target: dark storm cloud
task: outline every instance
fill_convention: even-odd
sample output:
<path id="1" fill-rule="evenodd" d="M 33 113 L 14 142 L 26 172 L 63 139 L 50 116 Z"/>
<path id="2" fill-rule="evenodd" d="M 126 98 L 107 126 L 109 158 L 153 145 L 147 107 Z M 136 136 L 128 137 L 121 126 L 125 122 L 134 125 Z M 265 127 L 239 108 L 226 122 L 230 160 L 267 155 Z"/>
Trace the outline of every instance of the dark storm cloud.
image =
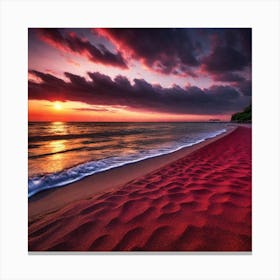
<path id="1" fill-rule="evenodd" d="M 143 62 L 148 67 L 154 70 L 165 74 L 188 75 L 195 76 L 190 67 L 198 66 L 199 62 L 196 57 L 195 53 L 198 44 L 194 44 L 190 38 L 186 29 L 162 28 L 137 28 L 133 29 L 127 28 L 113 28 L 111 29 L 94 30 L 92 31 L 106 37 L 116 45 L 125 53 L 131 54 L 134 58 Z"/>
<path id="2" fill-rule="evenodd" d="M 227 47 L 219 47 L 215 48 L 211 55 L 205 58 L 204 61 L 205 69 L 210 72 L 217 72 L 232 71 L 243 70 L 247 66 L 249 61 L 247 59 L 245 55 L 244 55 L 240 52 L 229 46 L 225 46 Z"/>
<path id="3" fill-rule="evenodd" d="M 251 67 L 251 29 L 247 28 L 242 29 L 225 29 L 223 33 L 219 35 L 213 36 L 211 53 L 207 56 L 202 59 L 203 68 L 206 72 L 215 73 L 220 73 L 234 71 L 239 71 L 243 70 L 247 67 Z"/>
<path id="4" fill-rule="evenodd" d="M 252 56 L 252 33 L 251 28 L 242 28 L 238 30 L 240 41 L 240 42 L 242 49 L 248 60 L 249 61 L 251 62 Z"/>
<path id="5" fill-rule="evenodd" d="M 201 73 L 205 74 L 215 81 L 232 83 L 233 82 L 243 82 L 247 79 L 243 76 L 251 71 L 251 28 L 201 28 L 197 29 L 167 28 L 156 28 L 152 29 L 148 28 L 114 28 L 112 29 L 93 29 L 94 33 L 107 38 L 124 56 L 133 58 L 144 64 L 147 68 L 167 75 L 172 74 L 179 76 L 187 76 L 198 79 Z"/>
<path id="6" fill-rule="evenodd" d="M 41 79 L 43 83 L 36 83 L 29 80 L 29 99 L 48 100 L 75 101 L 85 102 L 92 105 L 126 106 L 127 108 L 142 111 L 164 112 L 178 114 L 219 114 L 230 113 L 242 109 L 250 104 L 250 98 L 241 95 L 235 88 L 228 86 L 213 86 L 207 89 L 201 89 L 198 87 L 192 87 L 182 88 L 176 85 L 171 88 L 164 88 L 159 85 L 152 85 L 142 79 L 135 79 L 132 85 L 125 76 L 118 76 L 113 80 L 109 77 L 97 72 L 88 74 L 91 80 L 87 81 L 82 77 L 68 73 L 64 74 L 69 78 L 70 82 L 66 82 L 51 75 L 36 71 L 29 71 Z"/>
<path id="7" fill-rule="evenodd" d="M 82 39 L 74 32 L 61 32 L 61 30 L 53 28 L 41 28 L 43 29 L 38 29 L 38 33 L 40 38 L 45 42 L 59 49 L 64 51 L 77 53 L 86 57 L 93 62 L 100 63 L 106 65 L 116 66 L 122 68 L 127 68 L 126 63 L 120 52 L 114 53 L 110 52 L 103 44 L 98 44 L 98 47 L 92 44 L 86 39 Z"/>
<path id="8" fill-rule="evenodd" d="M 236 86 L 241 93 L 246 96 L 251 96 L 252 94 L 252 82 L 249 80 L 244 80 L 246 81 L 242 81 L 238 83 L 237 84 Z"/>
<path id="9" fill-rule="evenodd" d="M 245 78 L 243 76 L 230 72 L 226 72 L 222 73 L 218 73 L 214 75 L 212 75 L 213 80 L 217 81 L 230 82 L 240 82 L 245 81 Z"/>

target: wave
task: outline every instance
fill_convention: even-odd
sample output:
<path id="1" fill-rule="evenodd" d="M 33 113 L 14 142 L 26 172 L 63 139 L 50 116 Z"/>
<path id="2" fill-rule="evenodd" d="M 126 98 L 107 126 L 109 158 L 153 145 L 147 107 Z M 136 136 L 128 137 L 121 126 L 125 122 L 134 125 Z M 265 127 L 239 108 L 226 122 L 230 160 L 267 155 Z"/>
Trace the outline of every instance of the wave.
<path id="1" fill-rule="evenodd" d="M 69 140 L 74 139 L 91 138 L 95 138 L 93 139 L 100 138 L 104 138 L 118 136 L 125 136 L 133 134 L 142 134 L 149 130 L 145 129 L 136 129 L 134 130 L 118 131 L 114 134 L 115 133 L 111 131 L 105 132 L 101 132 L 77 134 L 68 134 L 48 135 L 43 135 L 29 136 L 28 138 L 28 142 L 37 142 L 55 140 Z"/>
<path id="2" fill-rule="evenodd" d="M 45 153 L 44 154 L 32 155 L 27 158 L 32 159 L 34 159 L 41 158 L 49 156 L 52 156 L 58 154 L 62 154 L 70 152 L 79 151 L 89 151 L 96 150 L 96 147 L 76 147 L 78 148 L 67 149 L 55 152 Z M 109 145 L 104 145 L 102 146 L 98 146 L 99 149 L 103 149 L 107 147 L 109 147 Z M 92 144 L 92 140 L 91 143 L 89 140 L 89 144 L 90 143 Z"/>
<path id="3" fill-rule="evenodd" d="M 54 188 L 61 187 L 80 180 L 88 176 L 118 167 L 137 162 L 147 159 L 174 152 L 186 147 L 189 147 L 197 144 L 226 132 L 226 129 L 222 129 L 208 134 L 203 137 L 195 139 L 191 142 L 187 143 L 179 143 L 171 148 L 166 148 L 142 152 L 124 157 L 110 157 L 95 161 L 91 161 L 84 163 L 78 165 L 55 173 L 39 175 L 28 179 L 28 197 L 30 197 L 41 191 L 48 189 Z"/>

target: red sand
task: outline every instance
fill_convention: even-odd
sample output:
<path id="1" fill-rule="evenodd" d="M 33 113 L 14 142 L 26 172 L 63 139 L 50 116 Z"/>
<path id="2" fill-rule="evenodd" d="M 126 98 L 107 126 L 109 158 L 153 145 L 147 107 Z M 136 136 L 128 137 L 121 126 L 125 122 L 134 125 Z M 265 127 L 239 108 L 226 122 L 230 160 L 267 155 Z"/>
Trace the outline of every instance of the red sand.
<path id="1" fill-rule="evenodd" d="M 168 165 L 141 178 L 131 182 L 118 189 L 97 195 L 87 200 L 76 201 L 55 212 L 43 216 L 29 225 L 29 251 L 175 251 L 251 251 L 251 128 L 239 127 L 228 135 Z"/>

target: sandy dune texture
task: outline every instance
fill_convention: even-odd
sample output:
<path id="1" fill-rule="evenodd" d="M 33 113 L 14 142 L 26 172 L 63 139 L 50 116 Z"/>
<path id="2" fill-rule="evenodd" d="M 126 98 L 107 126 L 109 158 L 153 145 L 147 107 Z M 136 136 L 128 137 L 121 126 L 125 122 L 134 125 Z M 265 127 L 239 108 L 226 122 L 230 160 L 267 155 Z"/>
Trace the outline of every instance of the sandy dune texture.
<path id="1" fill-rule="evenodd" d="M 52 213 L 47 214 L 29 224 L 29 251 L 251 251 L 251 128 L 239 127 L 231 133 L 207 145 L 185 157 L 163 167 L 139 179 L 134 180 L 118 189 L 95 195 L 89 199 L 85 199 L 74 202 Z"/>

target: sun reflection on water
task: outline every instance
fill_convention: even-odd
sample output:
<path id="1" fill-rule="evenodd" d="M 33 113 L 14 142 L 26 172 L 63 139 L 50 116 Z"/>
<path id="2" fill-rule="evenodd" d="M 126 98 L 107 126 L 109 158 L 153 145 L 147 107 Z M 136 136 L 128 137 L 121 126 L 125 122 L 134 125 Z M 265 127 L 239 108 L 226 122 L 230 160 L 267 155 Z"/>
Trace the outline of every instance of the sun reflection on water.
<path id="1" fill-rule="evenodd" d="M 52 122 L 49 129 L 51 134 L 66 134 L 67 132 L 67 127 L 65 123 L 63 122 Z"/>
<path id="2" fill-rule="evenodd" d="M 68 148 L 67 145 L 67 140 L 62 139 L 64 140 L 53 140 L 49 141 L 48 145 L 49 151 L 52 154 L 49 159 L 45 164 L 48 165 L 47 168 L 49 170 L 55 170 L 57 171 L 63 169 L 65 166 L 65 162 L 66 160 L 64 151 Z M 52 135 L 63 135 L 67 134 L 67 128 L 66 123 L 62 122 L 52 122 L 50 125 L 49 129 L 49 133 Z"/>
<path id="3" fill-rule="evenodd" d="M 66 149 L 66 140 L 54 140 L 49 143 L 49 144 L 51 152 L 51 153 L 55 153 L 63 151 Z"/>

